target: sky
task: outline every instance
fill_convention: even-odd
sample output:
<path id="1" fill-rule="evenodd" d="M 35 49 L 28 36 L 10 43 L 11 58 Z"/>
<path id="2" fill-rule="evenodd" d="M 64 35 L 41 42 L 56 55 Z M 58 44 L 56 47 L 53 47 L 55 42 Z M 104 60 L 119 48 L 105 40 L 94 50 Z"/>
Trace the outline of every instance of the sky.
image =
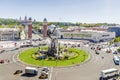
<path id="1" fill-rule="evenodd" d="M 43 21 L 44 18 L 47 18 L 48 22 L 73 22 L 90 23 L 105 23 L 103 22 L 112 23 L 116 23 L 120 24 L 120 0 L 0 0 L 0 18 L 8 18 L 19 19 L 21 17 L 23 20 L 25 16 L 34 18 L 35 19 L 39 21 Z"/>

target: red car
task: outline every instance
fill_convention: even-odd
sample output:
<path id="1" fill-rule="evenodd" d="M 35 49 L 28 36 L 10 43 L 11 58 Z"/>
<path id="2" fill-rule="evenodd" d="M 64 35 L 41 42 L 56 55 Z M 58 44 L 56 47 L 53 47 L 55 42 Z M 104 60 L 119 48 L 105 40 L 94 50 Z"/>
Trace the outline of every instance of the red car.
<path id="1" fill-rule="evenodd" d="M 4 63 L 4 60 L 1 60 L 0 63 Z"/>

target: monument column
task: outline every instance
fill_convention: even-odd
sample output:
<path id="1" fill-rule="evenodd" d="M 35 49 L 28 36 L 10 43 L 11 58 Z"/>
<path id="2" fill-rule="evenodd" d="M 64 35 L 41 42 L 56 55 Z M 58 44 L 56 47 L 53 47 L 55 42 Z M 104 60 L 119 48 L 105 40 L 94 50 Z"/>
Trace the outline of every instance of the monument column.
<path id="1" fill-rule="evenodd" d="M 43 38 L 46 39 L 47 35 L 47 27 L 48 27 L 47 23 L 47 19 L 45 18 L 44 17 L 43 24 Z"/>
<path id="2" fill-rule="evenodd" d="M 29 18 L 28 25 L 28 39 L 31 39 L 32 37 L 32 20 L 33 19 Z"/>

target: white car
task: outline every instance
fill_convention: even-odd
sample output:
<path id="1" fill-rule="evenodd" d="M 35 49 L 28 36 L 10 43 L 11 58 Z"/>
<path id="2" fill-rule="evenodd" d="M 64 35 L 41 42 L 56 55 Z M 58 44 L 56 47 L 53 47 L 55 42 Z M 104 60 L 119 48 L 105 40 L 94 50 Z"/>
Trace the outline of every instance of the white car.
<path id="1" fill-rule="evenodd" d="M 49 68 L 48 67 L 44 67 L 43 66 L 42 71 L 48 72 L 49 70 Z"/>

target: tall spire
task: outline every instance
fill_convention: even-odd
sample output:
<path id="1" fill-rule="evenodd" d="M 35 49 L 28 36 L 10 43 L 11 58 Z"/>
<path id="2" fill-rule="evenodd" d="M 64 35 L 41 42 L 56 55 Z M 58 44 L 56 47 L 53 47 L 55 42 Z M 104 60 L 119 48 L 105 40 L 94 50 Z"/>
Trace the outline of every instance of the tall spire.
<path id="1" fill-rule="evenodd" d="M 24 20 L 27 21 L 27 16 L 25 16 Z"/>
<path id="2" fill-rule="evenodd" d="M 21 17 L 20 16 L 19 21 L 21 21 Z"/>

